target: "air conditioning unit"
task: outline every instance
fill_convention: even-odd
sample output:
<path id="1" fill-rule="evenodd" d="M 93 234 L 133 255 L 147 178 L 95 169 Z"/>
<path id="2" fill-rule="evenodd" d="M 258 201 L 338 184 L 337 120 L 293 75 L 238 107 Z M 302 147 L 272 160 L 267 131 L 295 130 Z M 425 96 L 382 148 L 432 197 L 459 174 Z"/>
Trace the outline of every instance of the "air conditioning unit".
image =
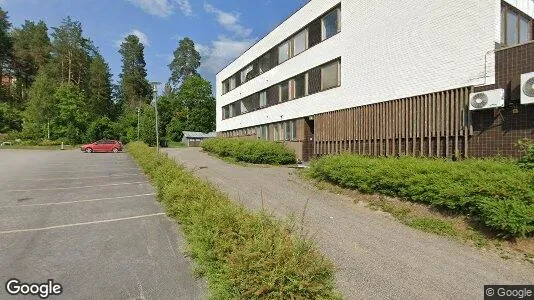
<path id="1" fill-rule="evenodd" d="M 497 89 L 476 93 L 470 94 L 469 109 L 472 110 L 480 110 L 504 107 L 504 96 L 505 94 L 504 89 Z"/>
<path id="2" fill-rule="evenodd" d="M 521 76 L 521 104 L 534 104 L 534 72 L 531 73 L 523 74 Z"/>

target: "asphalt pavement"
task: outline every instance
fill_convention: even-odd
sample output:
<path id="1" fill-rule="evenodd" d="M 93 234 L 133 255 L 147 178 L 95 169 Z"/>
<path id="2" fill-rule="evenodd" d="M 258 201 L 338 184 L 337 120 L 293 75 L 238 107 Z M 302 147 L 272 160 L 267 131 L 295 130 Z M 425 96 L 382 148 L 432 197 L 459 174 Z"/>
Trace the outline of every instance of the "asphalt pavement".
<path id="1" fill-rule="evenodd" d="M 0 299 L 10 299 L 4 284 L 13 277 L 24 283 L 43 283 L 50 279 L 62 285 L 63 293 L 48 299 L 203 299 L 207 295 L 205 281 L 194 277 L 192 262 L 185 256 L 185 242 L 176 224 L 164 214 L 160 205 L 155 199 L 153 188 L 134 161 L 126 153 L 108 154 L 86 154 L 79 151 L 52 151 L 6 150 L 0 152 L 0 285 Z M 16 299 L 39 299 L 28 295 Z"/>

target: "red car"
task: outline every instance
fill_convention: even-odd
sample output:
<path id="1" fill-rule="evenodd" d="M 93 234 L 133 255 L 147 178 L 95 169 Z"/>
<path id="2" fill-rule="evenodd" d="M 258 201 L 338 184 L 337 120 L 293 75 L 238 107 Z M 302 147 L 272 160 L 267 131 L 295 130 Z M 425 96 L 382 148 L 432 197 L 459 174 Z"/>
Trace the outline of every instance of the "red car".
<path id="1" fill-rule="evenodd" d="M 99 140 L 99 141 L 89 144 L 84 145 L 81 147 L 81 151 L 88 153 L 97 152 L 112 152 L 116 153 L 123 150 L 123 147 L 121 142 L 114 140 Z"/>

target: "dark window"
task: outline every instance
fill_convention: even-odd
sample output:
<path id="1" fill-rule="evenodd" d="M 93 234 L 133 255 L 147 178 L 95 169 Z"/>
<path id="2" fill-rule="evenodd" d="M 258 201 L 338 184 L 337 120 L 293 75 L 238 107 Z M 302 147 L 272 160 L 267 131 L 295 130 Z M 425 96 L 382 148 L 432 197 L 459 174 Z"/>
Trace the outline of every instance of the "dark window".
<path id="1" fill-rule="evenodd" d="M 230 89 L 229 88 L 229 80 L 226 80 L 222 82 L 222 94 L 226 94 Z"/>
<path id="2" fill-rule="evenodd" d="M 297 76 L 294 80 L 294 98 L 300 98 L 306 96 L 306 74 L 304 74 Z"/>
<path id="3" fill-rule="evenodd" d="M 324 65 L 321 69 L 321 90 L 326 90 L 340 85 L 340 65 L 339 61 L 334 61 L 334 62 Z"/>
<path id="4" fill-rule="evenodd" d="M 270 64 L 271 66 L 271 54 L 270 52 L 265 54 L 259 59 L 259 73 L 262 74 L 270 70 L 271 69 Z"/>
<path id="5" fill-rule="evenodd" d="M 285 102 L 289 100 L 289 82 L 285 82 L 281 84 L 280 85 L 280 97 L 279 102 Z"/>

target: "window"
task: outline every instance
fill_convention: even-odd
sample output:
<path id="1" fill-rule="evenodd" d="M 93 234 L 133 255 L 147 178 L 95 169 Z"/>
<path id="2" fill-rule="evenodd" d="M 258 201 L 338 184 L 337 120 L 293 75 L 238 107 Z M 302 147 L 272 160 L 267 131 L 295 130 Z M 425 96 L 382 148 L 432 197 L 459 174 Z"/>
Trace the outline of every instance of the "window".
<path id="1" fill-rule="evenodd" d="M 290 121 L 291 133 L 291 140 L 293 140 L 293 141 L 297 140 L 297 130 L 296 121 L 292 120 L 294 121 Z"/>
<path id="2" fill-rule="evenodd" d="M 326 90 L 340 85 L 340 63 L 339 61 L 335 61 L 326 65 L 321 68 L 321 90 Z"/>
<path id="3" fill-rule="evenodd" d="M 262 125 L 261 128 L 261 138 L 265 140 L 268 140 L 269 136 L 269 129 L 268 125 Z"/>
<path id="4" fill-rule="evenodd" d="M 244 83 L 253 78 L 252 75 L 254 69 L 253 65 L 250 65 L 248 66 L 240 72 L 241 79 L 241 83 Z"/>
<path id="5" fill-rule="evenodd" d="M 289 100 L 289 82 L 285 82 L 281 84 L 280 83 L 279 90 L 280 88 L 280 93 L 279 102 L 285 102 Z"/>
<path id="6" fill-rule="evenodd" d="M 292 56 L 298 55 L 308 49 L 308 33 L 307 28 L 299 33 L 293 38 L 293 42 L 292 43 L 293 47 Z"/>
<path id="7" fill-rule="evenodd" d="M 236 88 L 236 80 L 235 76 L 232 76 L 229 80 L 229 91 L 230 91 Z"/>
<path id="8" fill-rule="evenodd" d="M 223 109 L 223 120 L 229 118 L 229 106 L 225 106 L 221 109 Z"/>
<path id="9" fill-rule="evenodd" d="M 261 93 L 260 91 L 260 97 L 259 104 L 260 108 L 262 108 L 266 106 L 267 106 L 267 93 L 266 91 L 262 91 Z"/>
<path id="10" fill-rule="evenodd" d="M 303 97 L 307 95 L 307 74 L 304 74 L 297 76 L 293 81 L 294 97 L 295 99 Z"/>
<path id="11" fill-rule="evenodd" d="M 280 138 L 280 131 L 279 126 L 278 124 L 274 124 L 274 132 L 273 139 L 274 141 L 278 141 Z"/>
<path id="12" fill-rule="evenodd" d="M 290 55 L 289 50 L 289 41 L 284 43 L 279 46 L 279 63 L 282 63 L 289 59 Z"/>
<path id="13" fill-rule="evenodd" d="M 285 134 L 285 139 L 286 141 L 291 140 L 291 130 L 290 123 L 288 122 L 284 122 Z"/>
<path id="14" fill-rule="evenodd" d="M 518 44 L 525 43 L 532 40 L 532 18 L 531 18 L 512 7 L 508 5 L 503 5 L 501 13 L 501 33 L 502 37 L 501 42 L 507 46 L 513 46 Z"/>
<path id="15" fill-rule="evenodd" d="M 229 90 L 229 82 L 230 81 L 226 80 L 222 82 L 222 94 L 226 94 Z"/>
<path id="16" fill-rule="evenodd" d="M 340 32 L 340 9 L 338 8 L 332 11 L 322 18 L 322 40 L 324 40 L 329 38 Z"/>
<path id="17" fill-rule="evenodd" d="M 265 53 L 259 60 L 259 73 L 262 74 L 270 70 L 270 66 L 271 62 L 270 63 L 271 58 L 271 54 L 269 53 Z"/>

